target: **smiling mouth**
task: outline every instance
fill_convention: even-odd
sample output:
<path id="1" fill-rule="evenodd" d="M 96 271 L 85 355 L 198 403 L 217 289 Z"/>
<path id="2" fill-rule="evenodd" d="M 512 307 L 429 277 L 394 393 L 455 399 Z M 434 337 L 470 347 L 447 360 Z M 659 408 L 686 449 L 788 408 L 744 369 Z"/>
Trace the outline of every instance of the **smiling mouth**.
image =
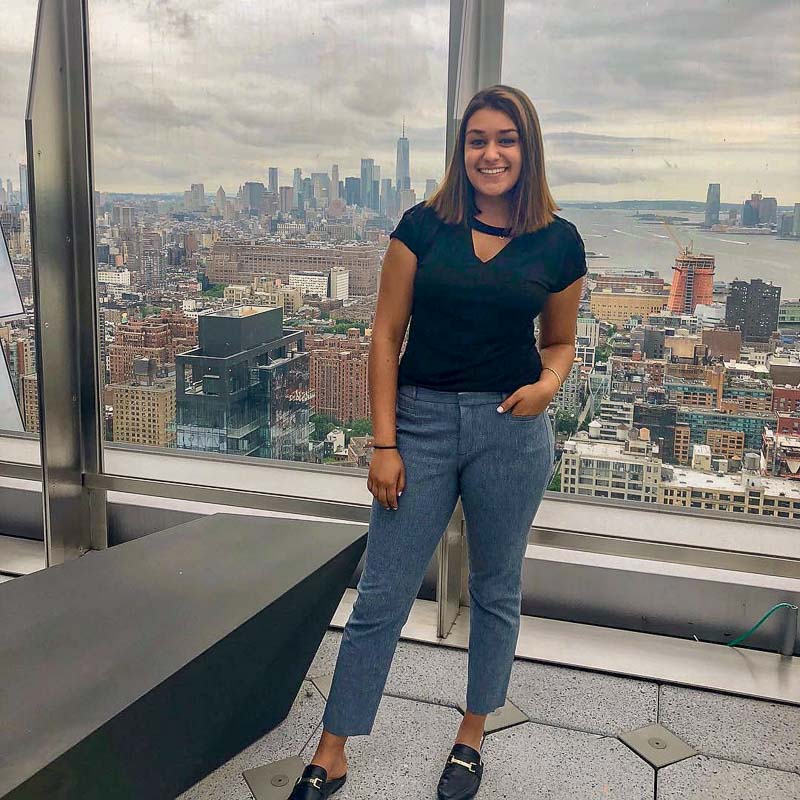
<path id="1" fill-rule="evenodd" d="M 479 168 L 478 171 L 480 174 L 491 177 L 491 176 L 503 174 L 508 170 L 508 167 L 503 167 L 501 168 L 493 168 L 490 170 L 486 171 L 483 169 Z"/>

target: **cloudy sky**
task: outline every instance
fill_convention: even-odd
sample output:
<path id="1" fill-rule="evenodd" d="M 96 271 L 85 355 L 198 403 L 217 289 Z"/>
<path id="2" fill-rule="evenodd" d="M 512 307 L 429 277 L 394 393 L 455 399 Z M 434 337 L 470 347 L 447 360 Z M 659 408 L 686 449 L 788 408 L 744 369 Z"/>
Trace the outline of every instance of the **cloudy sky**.
<path id="1" fill-rule="evenodd" d="M 448 0 L 310 0 L 288 4 L 273 0 L 90 0 L 97 188 L 108 191 L 181 191 L 195 181 L 233 193 L 244 180 L 266 180 L 266 166 L 279 166 L 281 185 L 291 184 L 291 170 L 299 165 L 306 175 L 339 164 L 340 177 L 359 174 L 360 157 L 373 157 L 382 168 L 381 177 L 394 177 L 396 141 L 404 115 L 410 144 L 412 181 L 421 197 L 426 177 L 442 178 L 445 128 Z M 739 202 L 753 190 L 777 196 L 780 204 L 800 202 L 800 11 L 797 0 L 619 0 L 555 2 L 507 0 L 502 81 L 526 90 L 538 109 L 544 133 L 548 177 L 558 200 L 652 198 L 703 200 L 708 182 L 721 182 L 723 202 Z M 0 177 L 17 181 L 17 162 L 24 159 L 24 113 L 35 13 L 33 0 L 6 3 L 0 46 Z"/>

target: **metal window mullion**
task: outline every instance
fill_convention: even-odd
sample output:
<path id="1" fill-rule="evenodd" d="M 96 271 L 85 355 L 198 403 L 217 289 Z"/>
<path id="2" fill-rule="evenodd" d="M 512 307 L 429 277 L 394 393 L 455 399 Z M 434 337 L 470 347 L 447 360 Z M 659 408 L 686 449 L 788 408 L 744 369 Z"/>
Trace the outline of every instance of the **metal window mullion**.
<path id="1" fill-rule="evenodd" d="M 101 412 L 97 330 L 93 188 L 91 160 L 88 17 L 86 0 L 40 0 L 26 118 L 34 292 L 36 307 L 37 356 L 43 484 L 44 528 L 48 567 L 107 545 L 105 492 L 85 488 L 83 474 L 102 472 Z"/>
<path id="2" fill-rule="evenodd" d="M 451 0 L 449 42 L 446 135 L 446 161 L 450 163 L 463 112 L 472 96 L 479 90 L 500 82 L 505 0 Z M 438 622 L 437 635 L 444 639 L 451 629 L 462 604 L 466 602 L 467 550 L 465 531 L 466 525 L 460 498 L 454 513 L 437 549 L 438 562 L 437 585 Z"/>

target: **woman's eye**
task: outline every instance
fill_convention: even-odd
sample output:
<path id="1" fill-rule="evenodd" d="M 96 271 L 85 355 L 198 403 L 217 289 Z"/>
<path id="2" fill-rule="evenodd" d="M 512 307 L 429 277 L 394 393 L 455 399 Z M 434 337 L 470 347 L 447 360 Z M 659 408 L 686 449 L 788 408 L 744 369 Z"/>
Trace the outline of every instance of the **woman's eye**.
<path id="1" fill-rule="evenodd" d="M 472 146 L 483 146 L 485 140 L 476 139 L 472 140 L 468 143 Z M 512 145 L 516 143 L 516 140 L 512 138 L 504 138 L 500 140 L 501 143 L 510 144 Z"/>

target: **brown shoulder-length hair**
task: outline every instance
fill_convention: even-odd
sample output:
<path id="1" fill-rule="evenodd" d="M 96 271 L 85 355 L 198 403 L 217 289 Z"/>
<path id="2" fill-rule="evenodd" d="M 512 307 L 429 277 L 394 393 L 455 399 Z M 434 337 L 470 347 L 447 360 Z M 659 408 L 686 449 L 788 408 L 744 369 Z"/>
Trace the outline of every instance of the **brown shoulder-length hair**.
<path id="1" fill-rule="evenodd" d="M 467 215 L 481 213 L 475 204 L 474 189 L 468 177 L 464 162 L 466 131 L 471 115 L 480 109 L 488 108 L 504 112 L 512 119 L 519 133 L 522 156 L 521 170 L 517 183 L 509 192 L 510 200 L 509 228 L 511 237 L 533 232 L 549 225 L 553 220 L 554 212 L 561 209 L 553 199 L 546 180 L 543 150 L 543 141 L 537 112 L 529 97 L 521 90 L 499 83 L 475 93 L 464 111 L 452 157 L 441 185 L 426 202 L 426 206 L 433 207 L 440 218 L 446 223 L 467 225 Z"/>

